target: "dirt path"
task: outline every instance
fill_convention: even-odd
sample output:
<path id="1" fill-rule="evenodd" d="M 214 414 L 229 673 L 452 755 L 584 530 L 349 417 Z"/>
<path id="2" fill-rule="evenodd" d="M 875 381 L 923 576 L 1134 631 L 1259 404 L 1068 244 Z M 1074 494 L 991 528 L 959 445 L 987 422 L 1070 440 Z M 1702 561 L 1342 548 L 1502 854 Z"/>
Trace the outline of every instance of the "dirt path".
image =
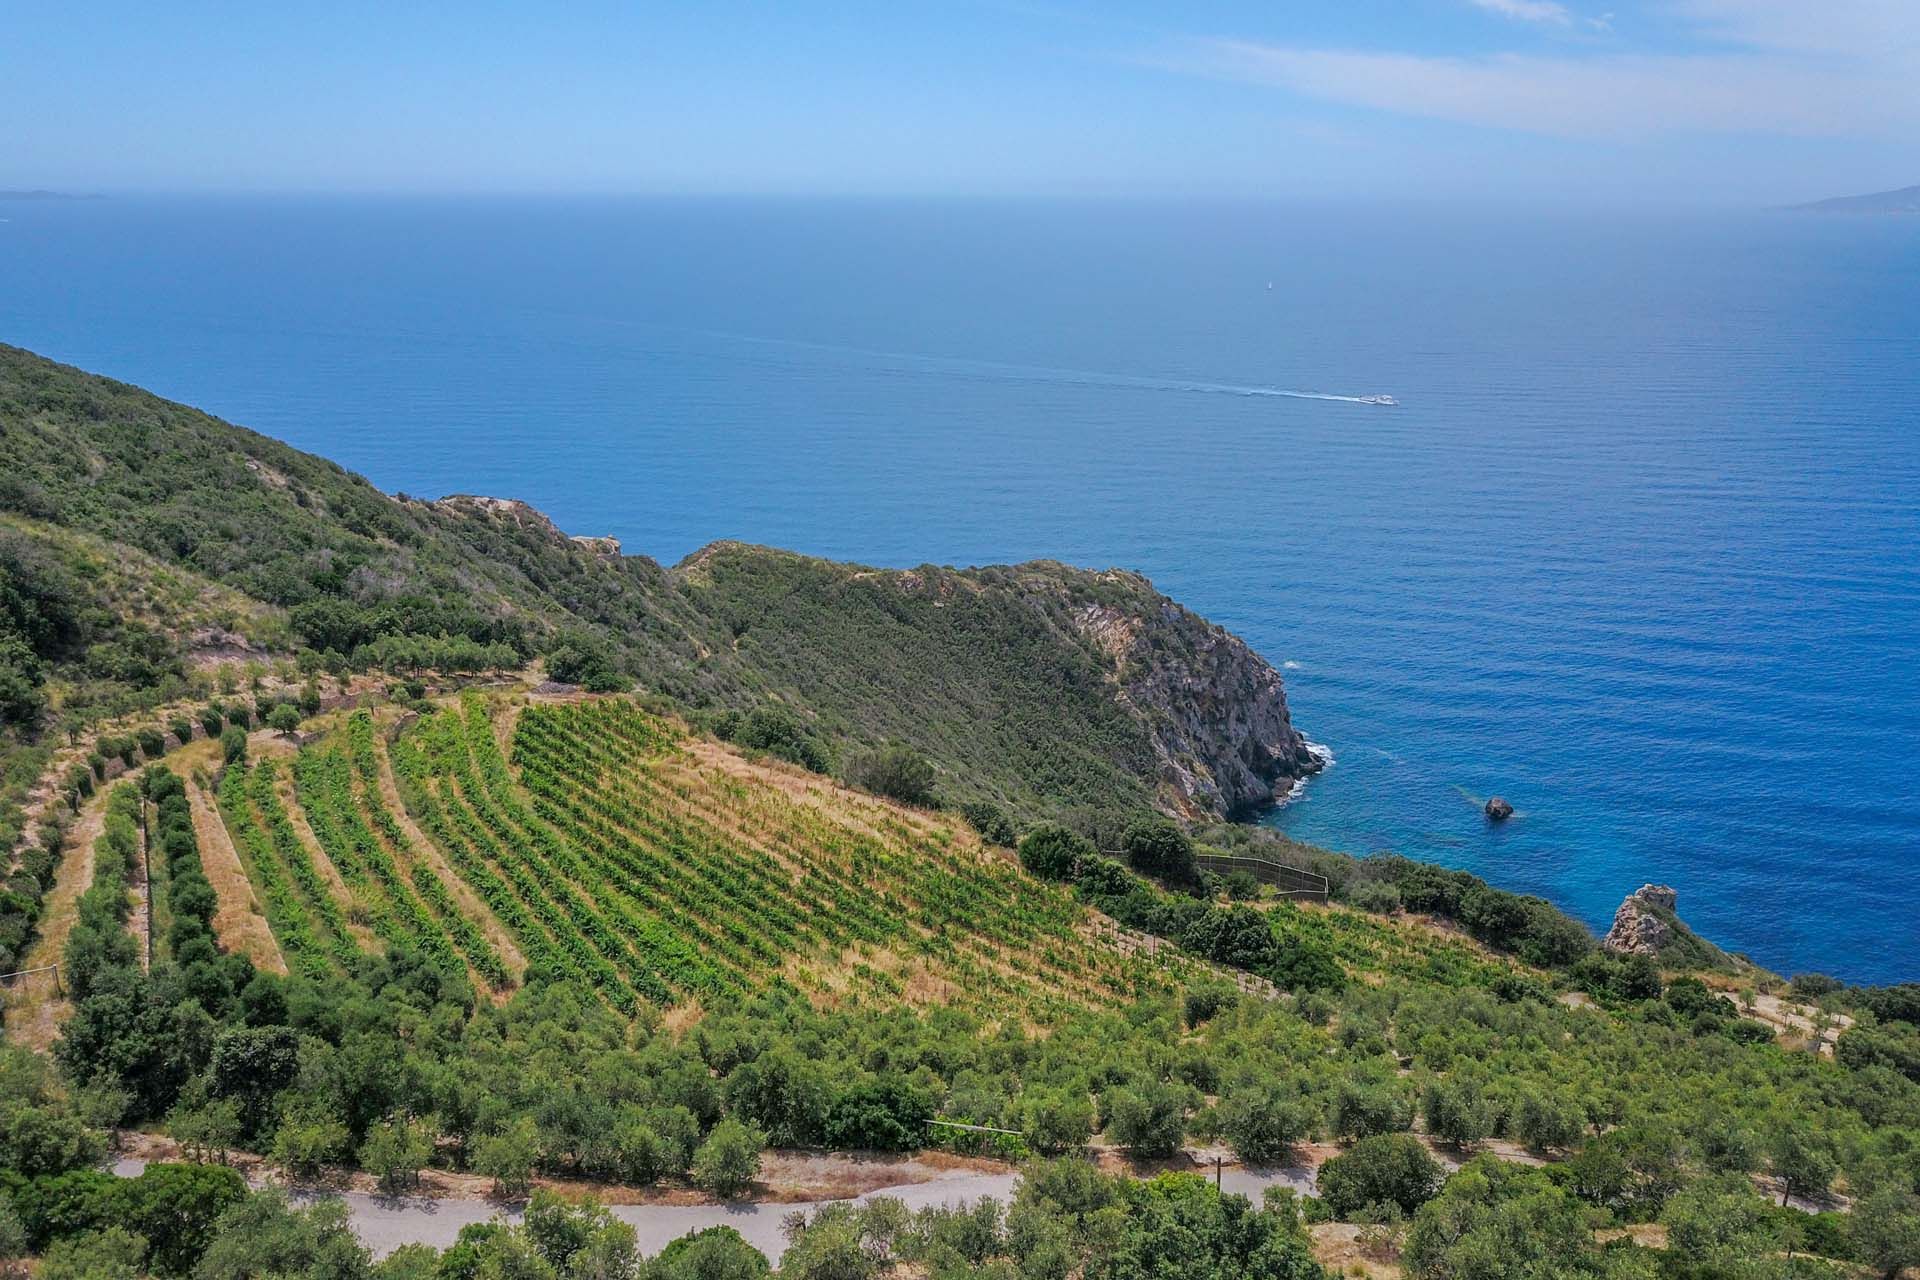
<path id="1" fill-rule="evenodd" d="M 144 847 L 136 857 L 128 887 L 134 901 L 125 926 L 136 943 L 138 961 L 143 971 L 150 971 L 152 960 L 150 945 L 151 937 L 150 915 L 152 890 L 146 872 L 149 865 L 147 852 Z"/>
<path id="2" fill-rule="evenodd" d="M 377 739 L 379 795 L 407 839 L 410 848 L 395 851 L 408 861 L 419 860 L 438 878 L 463 914 L 475 924 L 500 957 L 517 985 L 524 974 L 528 963 L 511 936 L 494 915 L 446 861 L 443 852 L 417 825 L 400 798 L 384 743 Z"/>
<path id="3" fill-rule="evenodd" d="M 35 939 L 23 959 L 23 968 L 32 969 L 59 964 L 69 935 L 77 920 L 77 899 L 90 886 L 94 872 L 94 844 L 103 832 L 107 789 L 102 787 L 87 801 L 65 840 L 54 884 L 46 896 Z M 7 1040 L 44 1052 L 51 1049 L 63 1021 L 71 1013 L 71 1005 L 40 974 L 13 997 L 7 1020 Z"/>
<path id="4" fill-rule="evenodd" d="M 230 836 L 210 796 L 193 777 L 186 782 L 194 829 L 204 871 L 216 894 L 218 904 L 211 924 L 217 938 L 224 949 L 245 956 L 259 969 L 283 975 L 289 970 L 268 924 Z"/>

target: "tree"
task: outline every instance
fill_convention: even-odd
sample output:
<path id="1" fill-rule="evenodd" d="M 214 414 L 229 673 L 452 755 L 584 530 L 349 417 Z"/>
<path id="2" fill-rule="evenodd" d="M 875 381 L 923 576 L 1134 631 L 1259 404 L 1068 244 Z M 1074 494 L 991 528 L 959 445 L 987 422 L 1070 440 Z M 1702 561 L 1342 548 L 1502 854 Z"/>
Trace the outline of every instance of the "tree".
<path id="1" fill-rule="evenodd" d="M 1894 1280 L 1903 1268 L 1920 1264 L 1920 1197 L 1902 1186 L 1890 1184 L 1872 1191 L 1855 1202 L 1849 1219 L 1848 1234 L 1858 1258 L 1880 1270 L 1887 1280 Z"/>
<path id="2" fill-rule="evenodd" d="M 1729 1173 L 1681 1189 L 1669 1199 L 1661 1217 L 1669 1231 L 1669 1246 L 1673 1253 L 1708 1271 L 1763 1257 L 1777 1247 L 1767 1205 L 1744 1176 Z"/>
<path id="3" fill-rule="evenodd" d="M 680 1238 L 667 1245 L 643 1272 L 644 1280 L 763 1280 L 771 1271 L 766 1257 L 745 1241 L 738 1231 L 731 1227 L 715 1226 Z"/>
<path id="4" fill-rule="evenodd" d="M 146 1243 L 146 1263 L 156 1272 L 172 1275 L 188 1275 L 211 1243 L 221 1215 L 247 1196 L 246 1182 L 234 1169 L 186 1164 L 151 1164 L 136 1178 L 119 1180 L 105 1197 L 103 1218 L 137 1233 Z"/>
<path id="5" fill-rule="evenodd" d="M 247 735 L 244 729 L 236 725 L 230 725 L 220 734 L 220 742 L 223 758 L 226 764 L 231 765 L 244 761 L 247 749 Z"/>
<path id="6" fill-rule="evenodd" d="M 756 708 L 745 716 L 738 725 L 732 740 L 746 749 L 766 752 L 817 773 L 824 773 L 828 766 L 825 754 L 793 713 L 782 707 L 769 705 Z"/>
<path id="7" fill-rule="evenodd" d="M 476 1171 L 494 1180 L 494 1194 L 501 1198 L 513 1198 L 525 1195 L 530 1186 L 534 1168 L 540 1156 L 539 1132 L 530 1117 L 522 1116 L 503 1130 L 483 1136 L 476 1141 L 473 1162 Z"/>
<path id="8" fill-rule="evenodd" d="M 893 743 L 857 758 L 848 771 L 848 780 L 853 786 L 912 805 L 924 806 L 932 804 L 935 773 L 933 766 L 921 752 L 905 744 Z"/>
<path id="9" fill-rule="evenodd" d="M 1036 1086 L 1023 1092 L 1020 1102 L 1020 1115 L 1027 1142 L 1035 1151 L 1051 1156 L 1078 1150 L 1085 1146 L 1093 1131 L 1094 1107 L 1086 1094 L 1075 1090 L 1051 1089 Z"/>
<path id="10" fill-rule="evenodd" d="M 1310 1122 L 1305 1104 L 1273 1081 L 1249 1080 L 1230 1086 L 1219 1108 L 1220 1132 L 1242 1162 L 1261 1167 L 1276 1165 L 1286 1159 L 1293 1144 L 1309 1136 Z"/>
<path id="11" fill-rule="evenodd" d="M 195 1101 L 183 1101 L 167 1115 L 168 1128 L 191 1160 L 202 1163 L 217 1160 L 224 1164 L 228 1154 L 238 1144 L 242 1131 L 239 1106 L 234 1100 L 203 1099 Z"/>
<path id="12" fill-rule="evenodd" d="M 1078 865 L 1097 854 L 1092 844 L 1077 833 L 1056 824 L 1044 824 L 1030 831 L 1020 842 L 1018 850 L 1022 865 L 1032 874 L 1043 879 L 1063 880 L 1072 878 Z"/>
<path id="13" fill-rule="evenodd" d="M 1401 1213 L 1412 1215 L 1439 1191 L 1446 1172 L 1417 1139 L 1407 1134 L 1382 1134 L 1361 1139 L 1351 1150 L 1324 1163 L 1316 1181 L 1320 1196 L 1336 1219 L 1350 1220 L 1363 1211 L 1385 1205 L 1395 1205 Z"/>
<path id="14" fill-rule="evenodd" d="M 1477 1085 L 1470 1080 L 1455 1076 L 1436 1081 L 1429 1086 L 1423 1098 L 1423 1108 L 1428 1134 L 1457 1147 L 1468 1147 L 1488 1137 L 1491 1132 L 1491 1113 Z"/>
<path id="15" fill-rule="evenodd" d="M 1770 1169 L 1781 1183 L 1783 1208 L 1795 1196 L 1805 1197 L 1824 1196 L 1838 1170 L 1829 1140 L 1803 1119 L 1793 1118 L 1781 1122 L 1771 1135 L 1768 1146 Z"/>
<path id="16" fill-rule="evenodd" d="M 551 679 L 563 683 L 579 685 L 592 692 L 619 692 L 629 687 L 632 681 L 620 671 L 612 653 L 595 638 L 583 632 L 572 632 L 564 635 L 547 654 L 547 670 Z"/>
<path id="17" fill-rule="evenodd" d="M 818 1211 L 794 1234 L 790 1246 L 782 1256 L 779 1275 L 787 1280 L 872 1280 L 879 1276 L 886 1261 L 885 1251 L 864 1232 L 861 1211 L 847 1206 L 833 1205 Z"/>
<path id="18" fill-rule="evenodd" d="M 1122 848 L 1129 863 L 1140 872 L 1172 883 L 1187 884 L 1196 879 L 1196 865 L 1192 840 L 1178 825 L 1165 818 L 1144 818 L 1129 824 L 1122 835 Z"/>
<path id="19" fill-rule="evenodd" d="M 1141 1157 L 1154 1158 L 1169 1156 L 1179 1150 L 1185 1131 L 1186 1113 L 1193 1099 L 1189 1087 L 1158 1081 L 1149 1081 L 1142 1084 L 1109 1088 L 1102 1098 L 1105 1132 L 1114 1142 Z"/>
<path id="20" fill-rule="evenodd" d="M 213 1239 L 194 1271 L 194 1280 L 252 1280 L 265 1276 L 307 1280 L 369 1280 L 372 1272 L 370 1254 L 349 1228 L 347 1206 L 340 1200 L 324 1200 L 302 1209 L 291 1209 L 283 1193 L 270 1189 L 252 1194 L 224 1213 L 216 1223 Z"/>
<path id="21" fill-rule="evenodd" d="M 1560 1095 L 1537 1090 L 1529 1090 L 1522 1094 L 1514 1114 L 1514 1132 L 1536 1152 L 1570 1148 L 1579 1141 L 1585 1126 L 1585 1113 L 1570 1100 Z"/>
<path id="22" fill-rule="evenodd" d="M 727 1199 L 748 1189 L 760 1170 L 764 1135 L 729 1117 L 718 1123 L 695 1152 L 691 1172 L 694 1183 Z"/>
<path id="23" fill-rule="evenodd" d="M 536 1191 L 525 1212 L 521 1230 L 537 1254 L 568 1280 L 626 1280 L 638 1271 L 637 1241 L 633 1227 L 619 1221 L 601 1204 L 573 1204 L 548 1191 Z"/>
<path id="24" fill-rule="evenodd" d="M 418 1184 L 420 1172 L 432 1158 L 438 1126 L 432 1120 L 403 1115 L 382 1121 L 371 1129 L 358 1151 L 358 1161 L 364 1169 L 375 1176 L 382 1190 L 393 1196 Z"/>
<path id="25" fill-rule="evenodd" d="M 1420 1280 L 1455 1280 L 1456 1276 L 1482 1280 L 1533 1280 L 1537 1277 L 1587 1274 L 1598 1253 L 1582 1204 L 1562 1190 L 1547 1173 L 1482 1155 L 1448 1179 L 1440 1194 L 1419 1208 L 1409 1231 L 1402 1261 L 1409 1275 Z"/>
<path id="26" fill-rule="evenodd" d="M 297 733 L 301 722 L 301 716 L 298 708 L 291 703 L 282 703 L 275 706 L 267 718 L 267 726 L 284 736 L 292 736 Z"/>
<path id="27" fill-rule="evenodd" d="M 274 1162 L 293 1178 L 312 1178 L 338 1160 L 350 1147 L 351 1135 L 344 1125 L 320 1116 L 287 1116 L 277 1130 L 271 1152 Z"/>
<path id="28" fill-rule="evenodd" d="M 1412 1120 L 1412 1099 L 1406 1090 L 1395 1081 L 1349 1077 L 1342 1080 L 1336 1092 L 1328 1123 L 1336 1138 L 1354 1140 L 1380 1134 L 1403 1131 L 1409 1128 Z"/>

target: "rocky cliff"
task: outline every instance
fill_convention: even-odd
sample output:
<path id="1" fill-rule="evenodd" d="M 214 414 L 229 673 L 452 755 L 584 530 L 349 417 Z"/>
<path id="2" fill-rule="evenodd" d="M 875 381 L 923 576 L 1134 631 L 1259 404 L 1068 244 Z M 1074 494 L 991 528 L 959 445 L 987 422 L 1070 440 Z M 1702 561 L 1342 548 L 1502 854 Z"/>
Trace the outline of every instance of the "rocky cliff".
<path id="1" fill-rule="evenodd" d="M 1627 897 L 1618 909 L 1611 927 L 1600 944 L 1613 953 L 1645 955 L 1671 967 L 1725 969 L 1736 967 L 1736 959 L 1698 935 L 1678 918 L 1676 890 L 1667 885 L 1646 884 Z"/>
<path id="2" fill-rule="evenodd" d="M 1110 657 L 1120 698 L 1143 722 L 1150 737 L 1165 803 L 1190 816 L 1238 815 L 1281 800 L 1297 781 L 1323 768 L 1324 760 L 1292 724 L 1281 675 L 1239 638 L 1154 591 L 1146 580 L 1129 574 L 1139 593 L 1131 607 L 1090 603 L 1072 611 L 1073 624 Z"/>

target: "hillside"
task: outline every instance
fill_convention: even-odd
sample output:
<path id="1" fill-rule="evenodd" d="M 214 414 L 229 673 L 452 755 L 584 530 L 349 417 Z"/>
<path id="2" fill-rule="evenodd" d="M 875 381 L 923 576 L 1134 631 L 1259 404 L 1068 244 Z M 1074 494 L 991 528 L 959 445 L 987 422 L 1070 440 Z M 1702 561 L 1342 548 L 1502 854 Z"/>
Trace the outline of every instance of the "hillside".
<path id="1" fill-rule="evenodd" d="M 46 1133 L 109 1090 L 121 1121 L 164 1128 L 185 1151 L 249 1149 L 284 1178 L 337 1180 L 343 1167 L 392 1196 L 432 1169 L 436 1184 L 519 1188 L 550 1178 L 574 1197 L 761 1193 L 759 1146 L 1062 1154 L 1024 1167 L 1025 1225 L 974 1223 L 979 1250 L 1017 1262 L 1086 1196 L 1113 1209 L 1102 1235 L 1061 1245 L 1083 1266 L 1118 1232 L 1146 1247 L 1172 1230 L 1156 1197 L 1169 1197 L 1231 1252 L 1215 1213 L 1267 1243 L 1267 1261 L 1219 1274 L 1314 1280 L 1313 1255 L 1437 1280 L 1499 1242 L 1525 1241 L 1567 1276 L 1685 1276 L 1685 1253 L 1633 1245 L 1723 1233 L 1730 1258 L 1764 1258 L 1780 1247 L 1865 1258 L 1840 1212 L 1905 1178 L 1920 1107 L 1899 992 L 1878 993 L 1853 1021 L 1782 989 L 1733 1001 L 1701 980 L 1599 952 L 1535 968 L 1464 932 L 1531 947 L 1528 901 L 1417 863 L 1356 864 L 1347 889 L 1372 909 L 1167 892 L 1089 853 L 1063 882 L 1042 882 L 945 813 L 899 806 L 717 740 L 630 697 L 561 693 L 498 677 L 460 693 L 394 701 L 367 687 L 292 729 L 188 737 L 85 799 L 65 852 L 42 946 L 62 961 L 64 987 L 15 992 L 6 1035 L 51 1050 L 73 1092 L 39 1084 L 0 1098 L 1 1133 Z M 0 1177 L 37 1243 L 88 1229 L 122 1185 L 58 1170 L 96 1149 L 78 1137 L 72 1158 L 0 1143 L 0 1166 L 51 1160 Z M 1223 1147 L 1263 1176 L 1315 1190 L 1309 1234 L 1290 1201 L 1249 1219 L 1196 1178 L 1134 1182 Z M 804 1276 L 805 1234 L 837 1230 L 830 1214 L 793 1240 L 785 1266 Z M 0 1050 L 0 1068 L 25 1081 L 36 1069 Z"/>
<path id="2" fill-rule="evenodd" d="M 713 545 L 672 570 L 600 538 L 570 538 L 534 509 L 512 500 L 457 496 L 429 502 L 385 495 L 335 464 L 121 384 L 0 346 L 0 510 L 18 516 L 27 559 L 49 529 L 130 547 L 129 563 L 160 565 L 238 592 L 244 608 L 284 618 L 287 630 L 263 657 L 308 652 L 323 669 L 469 670 L 516 665 L 539 653 L 563 654 L 559 674 L 608 686 L 634 681 L 692 712 L 790 707 L 834 768 L 893 740 L 930 757 L 950 799 L 991 799 L 1027 815 L 1083 806 L 1156 807 L 1197 816 L 1221 816 L 1258 806 L 1317 763 L 1290 722 L 1279 674 L 1237 640 L 1169 601 L 1136 575 L 1039 563 L 1006 568 L 881 571 L 732 543 Z M 78 631 L 25 641 L 1 686 L 101 684 L 97 701 L 125 704 L 183 672 L 191 637 L 163 627 L 142 636 L 163 671 L 117 669 Z"/>
<path id="3" fill-rule="evenodd" d="M 1271 666 L 1131 573 L 1055 565 L 881 570 L 721 542 L 670 568 L 564 531 L 510 499 L 388 497 L 331 464 L 120 385 L 0 351 L 0 561 L 10 795 L 38 817 L 0 892 L 0 960 L 34 972 L 8 986 L 0 1066 L 0 1251 L 41 1255 L 41 1275 L 377 1277 L 335 1210 L 294 1208 L 222 1167 L 235 1150 L 274 1182 L 375 1187 L 387 1224 L 429 1184 L 518 1201 L 545 1180 L 572 1198 L 774 1199 L 781 1167 L 872 1168 L 931 1147 L 1022 1163 L 1010 1208 L 828 1207 L 786 1233 L 783 1275 L 1322 1279 L 1321 1263 L 1408 1277 L 1765 1277 L 1788 1252 L 1895 1270 L 1920 1221 L 1920 991 L 1774 978 L 1685 931 L 1669 889 L 1641 889 L 1606 947 L 1547 902 L 1392 855 L 1354 859 L 1218 820 L 1314 765 Z M 756 1254 L 724 1231 L 642 1268 L 612 1218 L 538 1197 L 523 1221 L 395 1256 L 378 1280 L 505 1276 L 687 1280 L 765 1274 Z M 1257 1209 L 1188 1173 L 1229 1152 L 1245 1185 L 1285 1191 Z M 99 1168 L 123 1127 L 166 1161 L 128 1179 Z"/>

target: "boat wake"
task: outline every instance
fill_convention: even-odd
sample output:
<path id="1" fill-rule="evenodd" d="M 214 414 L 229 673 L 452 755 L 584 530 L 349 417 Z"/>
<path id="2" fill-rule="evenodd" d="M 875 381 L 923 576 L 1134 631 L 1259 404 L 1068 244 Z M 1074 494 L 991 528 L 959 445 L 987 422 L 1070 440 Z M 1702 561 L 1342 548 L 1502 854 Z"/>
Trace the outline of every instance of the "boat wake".
<path id="1" fill-rule="evenodd" d="M 700 336 L 737 343 L 821 352 L 882 362 L 905 371 L 928 375 L 1149 392 L 1228 395 L 1252 398 L 1278 398 L 1390 407 L 1400 405 L 1394 396 L 1383 394 L 1354 395 L 1268 386 L 1144 377 L 1113 373 L 917 354 L 794 339 L 763 337 L 699 329 Z"/>

